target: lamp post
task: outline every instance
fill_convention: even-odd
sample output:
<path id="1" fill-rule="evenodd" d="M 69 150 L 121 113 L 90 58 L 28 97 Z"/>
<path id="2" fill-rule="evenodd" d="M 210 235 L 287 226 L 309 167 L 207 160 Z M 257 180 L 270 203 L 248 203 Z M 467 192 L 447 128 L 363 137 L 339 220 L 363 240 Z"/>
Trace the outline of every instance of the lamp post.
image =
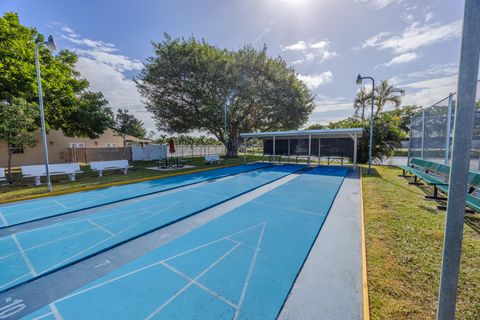
<path id="1" fill-rule="evenodd" d="M 373 77 L 363 77 L 359 74 L 358 74 L 356 82 L 358 85 L 362 84 L 362 80 L 365 79 L 370 79 L 372 82 L 372 97 L 371 104 L 370 125 L 369 146 L 369 153 L 368 168 L 367 173 L 370 174 L 372 157 L 372 153 L 373 135 L 373 121 L 374 103 L 374 99 L 375 99 L 374 95 L 375 85 L 375 81 Z"/>
<path id="2" fill-rule="evenodd" d="M 38 54 L 38 50 L 41 45 L 45 45 L 50 51 L 55 51 L 57 47 L 54 39 L 52 35 L 50 35 L 47 41 L 36 44 L 35 49 L 35 59 L 37 79 L 39 99 L 39 104 L 41 124 L 42 137 L 44 150 L 44 158 L 46 170 L 47 182 L 48 191 L 51 192 L 52 188 L 50 177 L 48 158 L 47 141 L 45 124 L 43 102 L 42 89 L 41 82 L 40 67 Z"/>

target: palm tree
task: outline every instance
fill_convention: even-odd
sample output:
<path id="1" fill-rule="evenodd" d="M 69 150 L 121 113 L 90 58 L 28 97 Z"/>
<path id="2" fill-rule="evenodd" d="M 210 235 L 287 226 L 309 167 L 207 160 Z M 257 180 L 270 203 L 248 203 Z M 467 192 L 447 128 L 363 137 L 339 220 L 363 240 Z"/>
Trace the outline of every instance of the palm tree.
<path id="1" fill-rule="evenodd" d="M 365 114 L 365 110 L 367 102 L 371 100 L 371 92 L 367 92 L 364 86 L 357 93 L 357 95 L 354 100 L 353 105 L 355 109 L 355 116 L 359 116 L 359 112 L 362 123 L 364 120 Z"/>
<path id="2" fill-rule="evenodd" d="M 383 80 L 380 85 L 375 88 L 376 95 L 375 93 L 375 104 L 377 108 L 375 112 L 375 119 L 378 114 L 384 107 L 387 103 L 394 104 L 395 108 L 400 106 L 401 102 L 401 98 L 406 93 L 401 89 L 389 84 L 387 80 Z"/>

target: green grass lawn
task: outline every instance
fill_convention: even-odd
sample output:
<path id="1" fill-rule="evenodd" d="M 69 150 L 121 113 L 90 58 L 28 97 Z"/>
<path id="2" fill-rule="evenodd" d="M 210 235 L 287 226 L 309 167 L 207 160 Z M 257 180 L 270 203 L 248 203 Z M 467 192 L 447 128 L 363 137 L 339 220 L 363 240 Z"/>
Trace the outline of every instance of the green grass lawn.
<path id="1" fill-rule="evenodd" d="M 407 180 L 398 176 L 402 171 L 396 167 L 376 166 L 369 177 L 364 169 L 363 185 L 368 280 L 371 315 L 373 319 L 434 319 L 436 315 L 445 221 L 445 211 L 437 210 L 437 202 L 424 200 L 425 190 L 416 186 L 408 185 Z M 480 319 L 480 220 L 477 215 L 467 215 L 464 236 L 457 308 L 457 319 Z"/>
<path id="2" fill-rule="evenodd" d="M 211 165 L 205 164 L 203 156 L 194 158 L 185 158 L 186 164 L 194 166 L 194 168 L 165 171 L 159 171 L 147 169 L 147 167 L 156 167 L 156 161 L 143 161 L 129 162 L 135 167 L 128 170 L 128 174 L 124 175 L 121 171 L 105 171 L 104 176 L 100 178 L 97 173 L 90 171 L 88 166 L 82 167 L 83 174 L 78 174 L 75 182 L 69 182 L 67 175 L 57 176 L 52 176 L 53 187 L 54 191 L 74 190 L 80 188 L 135 179 L 153 177 L 161 177 L 165 175 L 177 172 L 183 172 L 187 173 L 190 171 L 205 168 L 217 168 L 226 164 L 223 160 L 221 164 Z M 0 185 L 0 201 L 20 198 L 38 194 L 42 194 L 48 192 L 45 183 L 38 187 L 34 186 L 33 178 L 22 180 L 20 170 L 14 172 L 14 183 L 10 185 L 8 184 Z M 237 165 L 243 163 L 243 156 L 235 158 L 229 158 L 226 165 Z M 258 161 L 261 157 L 248 155 L 247 162 Z M 45 182 L 44 177 L 41 182 Z"/>

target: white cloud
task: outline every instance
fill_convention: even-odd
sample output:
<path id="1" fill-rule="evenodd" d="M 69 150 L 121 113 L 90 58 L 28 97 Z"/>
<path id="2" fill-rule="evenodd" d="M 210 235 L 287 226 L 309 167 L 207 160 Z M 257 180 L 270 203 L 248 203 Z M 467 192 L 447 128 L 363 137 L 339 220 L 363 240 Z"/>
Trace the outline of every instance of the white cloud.
<path id="1" fill-rule="evenodd" d="M 429 66 L 427 69 L 414 72 L 401 74 L 391 78 L 389 81 L 392 84 L 396 85 L 400 85 L 403 83 L 407 83 L 412 82 L 419 81 L 423 79 L 444 77 L 448 76 L 457 75 L 458 71 L 458 64 L 454 63 L 449 63 L 445 64 L 440 64 Z"/>
<path id="2" fill-rule="evenodd" d="M 409 83 L 399 86 L 406 89 L 406 93 L 402 100 L 404 105 L 414 104 L 427 107 L 447 97 L 449 93 L 456 91 L 458 77 L 455 74 L 450 76 L 442 77 L 426 80 Z"/>
<path id="3" fill-rule="evenodd" d="M 449 63 L 445 64 L 441 64 L 433 65 L 423 70 L 409 73 L 401 74 L 389 79 L 389 83 L 405 90 L 405 95 L 402 99 L 402 104 L 405 105 L 415 104 L 421 106 L 427 107 L 447 97 L 450 92 L 456 92 L 458 76 L 458 65 L 454 63 Z"/>
<path id="4" fill-rule="evenodd" d="M 307 49 L 307 43 L 306 45 L 305 41 L 298 41 L 297 43 L 286 46 L 281 50 L 285 51 L 289 50 L 298 51 L 302 51 Z"/>
<path id="5" fill-rule="evenodd" d="M 389 34 L 384 32 L 380 33 L 365 41 L 361 46 L 361 48 L 374 47 L 381 49 L 392 49 L 398 53 L 404 53 L 421 47 L 431 45 L 443 41 L 459 37 L 461 34 L 462 22 L 460 19 L 444 25 L 435 24 L 420 26 L 418 22 L 413 23 L 408 27 L 399 35 L 388 36 Z"/>
<path id="6" fill-rule="evenodd" d="M 383 64 L 385 66 L 390 66 L 394 65 L 403 64 L 417 59 L 418 57 L 418 55 L 414 52 L 408 52 L 403 54 L 402 54 L 393 58 L 388 62 Z"/>
<path id="7" fill-rule="evenodd" d="M 298 59 L 293 61 L 292 64 L 299 64 L 316 60 L 323 62 L 327 60 L 331 59 L 337 56 L 337 52 L 330 50 L 330 41 L 326 40 L 316 42 L 311 42 L 299 41 L 296 43 L 282 47 L 282 51 L 290 51 L 298 53 L 301 57 Z"/>
<path id="8" fill-rule="evenodd" d="M 361 3 L 365 3 L 371 8 L 379 10 L 384 8 L 392 4 L 399 3 L 403 1 L 401 0 L 357 0 L 355 1 Z"/>
<path id="9" fill-rule="evenodd" d="M 327 71 L 320 74 L 308 75 L 304 75 L 298 74 L 298 78 L 306 84 L 309 89 L 314 89 L 318 87 L 329 83 L 333 81 L 333 75 L 331 71 Z"/>
<path id="10" fill-rule="evenodd" d="M 88 80 L 90 84 L 90 90 L 95 91 L 101 91 L 109 102 L 109 106 L 115 111 L 119 108 L 127 109 L 139 119 L 143 121 L 147 130 L 155 130 L 155 124 L 150 113 L 147 112 L 139 94 L 136 88 L 134 81 L 126 76 L 125 72 L 137 71 L 142 69 L 143 65 L 140 61 L 118 53 L 119 49 L 114 44 L 105 42 L 100 40 L 94 40 L 82 37 L 69 27 L 61 24 L 55 24 L 62 32 L 61 37 L 69 42 L 73 45 L 72 51 L 76 52 L 78 56 L 77 68 L 80 72 L 82 76 Z"/>
<path id="11" fill-rule="evenodd" d="M 307 126 L 318 123 L 323 124 L 328 124 L 329 122 L 338 121 L 354 115 L 353 103 L 344 98 L 333 98 L 322 96 L 316 98 L 315 104 L 315 108 L 310 117 Z"/>

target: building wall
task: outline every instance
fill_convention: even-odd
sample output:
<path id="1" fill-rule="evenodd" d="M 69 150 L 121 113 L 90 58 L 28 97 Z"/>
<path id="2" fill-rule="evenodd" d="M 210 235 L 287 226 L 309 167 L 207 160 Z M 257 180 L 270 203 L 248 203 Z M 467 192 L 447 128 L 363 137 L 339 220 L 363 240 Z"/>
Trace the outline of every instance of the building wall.
<path id="1" fill-rule="evenodd" d="M 123 138 L 116 135 L 114 130 L 108 128 L 106 132 L 97 139 L 92 139 L 80 137 L 67 137 L 60 131 L 51 130 L 47 135 L 49 162 L 53 164 L 56 163 L 64 163 L 71 159 L 70 153 L 72 152 L 70 148 L 71 143 L 83 143 L 86 148 L 103 148 L 107 147 L 107 144 L 115 144 L 119 148 L 123 147 Z M 17 167 L 23 165 L 44 164 L 43 150 L 43 146 L 40 129 L 36 134 L 38 142 L 34 148 L 24 147 L 24 154 L 12 154 L 12 166 Z M 8 148 L 6 142 L 0 142 L 0 167 L 6 167 L 8 160 Z M 136 137 L 127 136 L 127 140 L 138 140 Z"/>

